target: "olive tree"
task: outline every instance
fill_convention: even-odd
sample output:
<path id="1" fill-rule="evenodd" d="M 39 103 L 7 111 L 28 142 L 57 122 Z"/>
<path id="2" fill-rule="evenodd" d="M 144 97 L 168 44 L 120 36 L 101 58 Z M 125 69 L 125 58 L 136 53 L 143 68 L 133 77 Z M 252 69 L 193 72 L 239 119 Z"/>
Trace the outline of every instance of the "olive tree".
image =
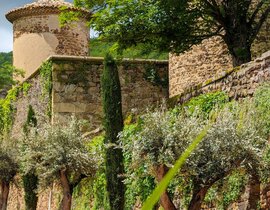
<path id="1" fill-rule="evenodd" d="M 253 166 L 261 157 L 266 141 L 258 132 L 256 128 L 256 122 L 253 121 L 255 112 L 253 108 L 248 105 L 240 105 L 235 102 L 225 106 L 222 110 L 215 114 L 215 120 L 204 139 L 188 159 L 179 173 L 191 180 L 193 184 L 192 197 L 188 209 L 200 209 L 203 201 L 208 190 L 214 183 L 230 174 L 235 169 L 240 167 Z M 163 178 L 167 171 L 184 151 L 208 121 L 201 119 L 197 114 L 189 116 L 185 111 L 179 114 L 163 111 L 157 111 L 148 113 L 142 117 L 143 122 L 133 135 L 123 132 L 121 135 L 121 140 L 124 150 L 132 153 L 134 163 L 138 163 L 147 162 L 149 166 L 149 173 L 155 176 L 156 180 L 159 181 Z M 166 192 L 161 196 L 161 205 L 166 209 L 177 209 L 174 205 Z"/>
<path id="2" fill-rule="evenodd" d="M 95 154 L 90 154 L 85 144 L 86 142 L 81 131 L 81 122 L 72 117 L 69 121 L 68 125 L 65 126 L 61 124 L 47 124 L 42 128 L 33 128 L 28 132 L 27 139 L 27 146 L 24 150 L 22 161 L 26 173 L 34 168 L 39 178 L 39 184 L 41 188 L 49 186 L 55 181 L 59 181 L 63 190 L 63 196 L 61 204 L 61 209 L 66 210 L 71 210 L 72 194 L 74 189 L 80 182 L 84 178 L 94 176 L 97 168 L 96 162 L 98 158 Z"/>
<path id="3" fill-rule="evenodd" d="M 10 184 L 10 183 L 13 179 L 17 173 L 19 168 L 18 165 L 16 155 L 16 151 L 14 151 L 14 147 L 3 145 L 3 143 L 1 143 L 0 150 L 0 181 L 1 185 L 0 190 L 0 210 L 6 210 L 7 208 L 7 203 L 9 194 Z"/>

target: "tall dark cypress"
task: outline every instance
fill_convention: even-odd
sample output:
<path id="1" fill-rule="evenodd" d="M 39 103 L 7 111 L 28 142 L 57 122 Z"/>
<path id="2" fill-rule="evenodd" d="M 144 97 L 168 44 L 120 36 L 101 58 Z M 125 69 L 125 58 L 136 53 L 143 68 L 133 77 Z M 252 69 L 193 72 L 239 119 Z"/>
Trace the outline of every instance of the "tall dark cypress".
<path id="1" fill-rule="evenodd" d="M 117 143 L 118 137 L 118 133 L 123 130 L 123 120 L 122 111 L 121 94 L 121 90 L 118 72 L 117 66 L 115 61 L 111 55 L 107 54 L 104 61 L 104 69 L 101 80 L 102 96 L 103 109 L 104 119 L 105 139 L 105 143 L 110 145 L 106 150 L 106 170 L 107 188 L 111 210 L 124 210 L 124 194 L 125 192 L 122 175 L 124 173 L 123 156 L 122 150 L 119 148 L 115 148 L 113 144 Z"/>
<path id="2" fill-rule="evenodd" d="M 36 210 L 38 199 L 37 193 L 38 183 L 38 178 L 35 174 L 34 172 L 29 172 L 26 174 L 22 176 L 24 177 L 22 177 L 25 195 L 24 195 L 26 210 Z M 29 105 L 27 120 L 24 126 L 24 131 L 26 135 L 27 135 L 29 127 L 36 127 L 37 125 L 37 120 L 35 116 L 35 113 L 31 105 Z"/>

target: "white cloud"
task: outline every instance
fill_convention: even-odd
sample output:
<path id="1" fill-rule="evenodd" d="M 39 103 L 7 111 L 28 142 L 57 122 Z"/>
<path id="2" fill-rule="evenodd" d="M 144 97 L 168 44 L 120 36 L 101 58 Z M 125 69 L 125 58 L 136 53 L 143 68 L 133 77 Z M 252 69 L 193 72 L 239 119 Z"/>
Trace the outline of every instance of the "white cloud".
<path id="1" fill-rule="evenodd" d="M 0 27 L 0 52 L 8 52 L 12 51 L 13 45 L 13 36 L 12 32 L 4 28 Z"/>

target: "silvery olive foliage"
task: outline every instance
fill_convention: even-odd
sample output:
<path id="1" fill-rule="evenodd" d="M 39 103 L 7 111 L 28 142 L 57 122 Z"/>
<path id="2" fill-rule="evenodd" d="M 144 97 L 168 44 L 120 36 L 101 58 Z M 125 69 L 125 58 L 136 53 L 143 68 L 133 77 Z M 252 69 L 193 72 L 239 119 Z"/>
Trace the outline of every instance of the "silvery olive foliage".
<path id="1" fill-rule="evenodd" d="M 53 181 L 58 179 L 61 170 L 65 171 L 71 183 L 74 180 L 78 180 L 81 175 L 88 176 L 93 176 L 97 169 L 97 162 L 99 158 L 93 151 L 90 153 L 87 148 L 85 139 L 81 130 L 82 126 L 82 122 L 77 120 L 75 117 L 68 119 L 68 124 L 64 125 L 59 123 L 55 123 L 52 125 L 48 123 L 41 127 L 43 128 L 31 128 L 28 134 L 22 140 L 21 146 L 22 156 L 21 161 L 25 174 L 31 171 L 35 171 L 39 177 L 41 187 L 45 187 L 53 183 Z"/>
<path id="2" fill-rule="evenodd" d="M 193 115 L 186 115 L 185 110 L 177 114 L 162 109 L 154 112 L 149 112 L 142 116 L 141 121 L 132 132 L 128 129 L 123 131 L 120 135 L 121 144 L 125 152 L 132 152 L 132 158 L 133 166 L 143 163 L 148 163 L 149 169 L 153 166 L 163 164 L 171 167 L 177 159 L 198 134 L 207 124 L 211 123 L 211 126 L 206 136 L 195 151 L 194 150 L 181 170 L 182 174 L 199 181 L 201 185 L 205 184 L 210 185 L 216 181 L 226 176 L 234 169 L 242 166 L 246 166 L 252 169 L 254 163 L 257 163 L 261 157 L 266 144 L 266 139 L 261 137 L 260 133 L 256 127 L 258 123 L 255 110 L 252 101 L 249 101 L 240 103 L 234 102 L 228 104 L 220 110 L 214 110 L 212 114 L 214 120 L 203 119 L 196 113 Z"/>
<path id="3" fill-rule="evenodd" d="M 132 129 L 126 129 L 120 133 L 120 143 L 123 148 L 124 152 L 132 152 L 132 160 L 134 164 L 142 162 L 147 164 L 149 166 L 153 166 L 162 164 L 166 164 L 168 166 L 172 166 L 174 162 L 188 146 L 205 125 L 205 121 L 196 116 L 185 117 L 187 115 L 183 112 L 176 114 L 172 112 L 168 112 L 165 108 L 152 112 L 148 112 L 140 118 L 137 126 Z"/>
<path id="4" fill-rule="evenodd" d="M 195 150 L 188 160 L 185 165 L 185 169 L 192 177 L 199 178 L 201 184 L 210 184 L 230 174 L 233 169 L 240 167 L 245 167 L 251 170 L 256 170 L 263 154 L 264 149 L 267 143 L 266 139 L 262 138 L 257 128 L 258 122 L 256 118 L 256 111 L 251 100 L 241 103 L 232 102 L 228 104 L 221 110 L 217 114 L 215 121 L 210 128 L 204 140 L 200 143 L 199 147 Z"/>

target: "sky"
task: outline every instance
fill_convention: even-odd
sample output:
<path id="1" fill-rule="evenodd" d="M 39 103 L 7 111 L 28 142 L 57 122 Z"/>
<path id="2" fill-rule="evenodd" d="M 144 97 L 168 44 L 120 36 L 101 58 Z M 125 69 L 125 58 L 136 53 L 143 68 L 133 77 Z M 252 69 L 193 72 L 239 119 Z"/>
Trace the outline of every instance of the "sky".
<path id="1" fill-rule="evenodd" d="M 8 52 L 12 51 L 13 43 L 13 39 L 12 24 L 5 18 L 5 14 L 12 9 L 15 8 L 22 6 L 26 4 L 34 2 L 34 0 L 0 0 L 0 52 Z M 65 1 L 74 2 L 71 0 L 67 0 Z"/>

